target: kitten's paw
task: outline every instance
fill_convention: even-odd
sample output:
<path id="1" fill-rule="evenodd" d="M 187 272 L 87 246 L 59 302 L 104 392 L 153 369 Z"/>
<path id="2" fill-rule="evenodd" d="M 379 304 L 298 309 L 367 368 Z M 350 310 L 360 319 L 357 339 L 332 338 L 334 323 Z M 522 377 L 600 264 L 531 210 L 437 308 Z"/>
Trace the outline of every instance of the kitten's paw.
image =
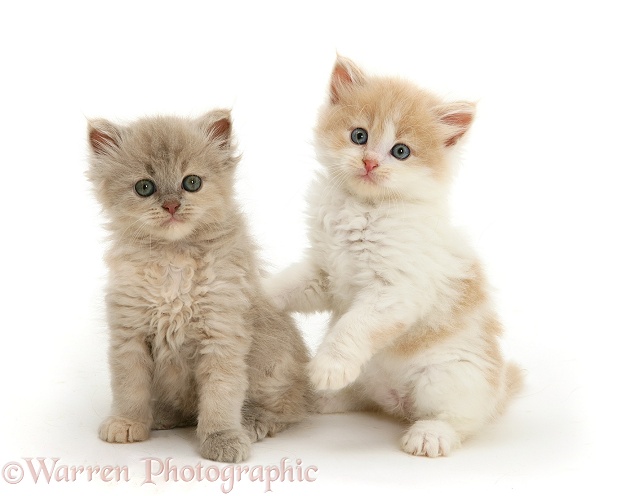
<path id="1" fill-rule="evenodd" d="M 268 436 L 273 436 L 277 433 L 285 429 L 288 425 L 287 423 L 277 422 L 275 419 L 275 415 L 260 408 L 249 408 L 243 414 L 243 419 L 242 423 L 244 428 L 249 436 L 251 442 L 256 442 Z"/>
<path id="2" fill-rule="evenodd" d="M 310 380 L 317 390 L 338 390 L 350 384 L 357 379 L 361 371 L 361 366 L 354 363 L 349 363 L 342 360 L 333 358 L 330 354 L 318 352 L 308 365 L 308 371 Z"/>
<path id="3" fill-rule="evenodd" d="M 219 462 L 232 463 L 238 463 L 244 461 L 249 455 L 251 442 L 247 434 L 244 430 L 229 429 L 212 433 L 201 443 L 200 453 L 204 458 Z"/>
<path id="4" fill-rule="evenodd" d="M 446 456 L 450 453 L 451 449 L 458 447 L 460 443 L 460 437 L 451 425 L 446 422 L 438 420 L 422 420 L 414 423 L 409 429 L 401 440 L 402 449 L 406 452 L 413 455 L 433 457 Z"/>
<path id="5" fill-rule="evenodd" d="M 149 438 L 150 433 L 150 429 L 145 423 L 115 416 L 110 416 L 100 425 L 99 432 L 99 437 L 106 442 L 115 443 L 126 443 L 143 441 Z"/>
<path id="6" fill-rule="evenodd" d="M 268 436 L 271 437 L 280 432 L 286 429 L 288 425 L 284 423 L 275 422 L 260 418 L 255 418 L 251 419 L 247 419 L 243 421 L 243 426 L 247 432 L 251 441 L 252 442 L 256 442 Z"/>

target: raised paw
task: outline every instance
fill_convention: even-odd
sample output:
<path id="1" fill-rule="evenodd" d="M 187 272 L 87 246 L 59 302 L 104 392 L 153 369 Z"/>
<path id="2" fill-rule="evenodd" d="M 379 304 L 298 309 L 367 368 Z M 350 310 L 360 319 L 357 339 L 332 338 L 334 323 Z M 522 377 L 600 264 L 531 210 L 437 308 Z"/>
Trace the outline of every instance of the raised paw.
<path id="1" fill-rule="evenodd" d="M 204 458 L 219 462 L 232 463 L 238 463 L 244 461 L 249 455 L 251 442 L 247 434 L 244 430 L 229 429 L 229 430 L 218 431 L 210 434 L 201 442 L 200 453 Z"/>
<path id="2" fill-rule="evenodd" d="M 408 453 L 414 455 L 432 457 L 447 456 L 453 448 L 457 447 L 460 443 L 460 437 L 450 424 L 446 422 L 438 420 L 425 420 L 415 422 L 406 433 L 401 440 L 401 445 L 403 450 Z"/>
<path id="3" fill-rule="evenodd" d="M 361 371 L 361 366 L 350 361 L 345 361 L 340 358 L 334 358 L 331 354 L 318 352 L 308 365 L 309 378 L 317 390 L 338 390 L 350 384 L 357 379 Z"/>
<path id="4" fill-rule="evenodd" d="M 110 416 L 100 425 L 99 432 L 99 437 L 106 442 L 115 443 L 126 443 L 143 441 L 149 438 L 150 433 L 150 429 L 145 423 L 121 417 L 114 416 Z"/>

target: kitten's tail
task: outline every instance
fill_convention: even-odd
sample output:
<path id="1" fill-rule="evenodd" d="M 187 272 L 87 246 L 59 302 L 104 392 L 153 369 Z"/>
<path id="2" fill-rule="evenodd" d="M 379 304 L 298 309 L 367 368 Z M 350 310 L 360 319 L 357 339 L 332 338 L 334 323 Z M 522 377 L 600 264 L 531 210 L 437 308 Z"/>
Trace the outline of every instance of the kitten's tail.
<path id="1" fill-rule="evenodd" d="M 506 364 L 504 379 L 504 384 L 502 397 L 498 403 L 497 414 L 502 414 L 508 405 L 511 399 L 523 389 L 524 383 L 524 375 L 522 370 L 516 363 L 510 362 Z"/>

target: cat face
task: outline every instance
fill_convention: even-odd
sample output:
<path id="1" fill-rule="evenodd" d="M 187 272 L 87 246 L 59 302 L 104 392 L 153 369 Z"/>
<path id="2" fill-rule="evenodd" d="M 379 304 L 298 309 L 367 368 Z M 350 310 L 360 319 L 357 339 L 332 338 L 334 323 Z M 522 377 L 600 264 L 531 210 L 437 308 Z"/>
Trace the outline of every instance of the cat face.
<path id="1" fill-rule="evenodd" d="M 224 221 L 232 194 L 233 173 L 237 160 L 230 142 L 231 125 L 229 111 L 217 109 L 196 120 L 167 117 L 147 118 L 125 127 L 115 125 L 105 120 L 96 120 L 89 123 L 89 139 L 91 150 L 89 177 L 94 185 L 96 195 L 110 219 L 109 228 L 123 236 L 138 239 L 177 241 Z"/>
<path id="2" fill-rule="evenodd" d="M 392 78 L 368 77 L 350 61 L 339 57 L 331 77 L 330 100 L 321 111 L 316 131 L 316 147 L 318 158 L 327 168 L 335 182 L 357 196 L 368 199 L 406 198 L 419 199 L 431 197 L 442 190 L 449 175 L 448 160 L 451 151 L 470 126 L 474 115 L 474 105 L 466 102 L 445 104 L 433 95 L 405 81 Z"/>

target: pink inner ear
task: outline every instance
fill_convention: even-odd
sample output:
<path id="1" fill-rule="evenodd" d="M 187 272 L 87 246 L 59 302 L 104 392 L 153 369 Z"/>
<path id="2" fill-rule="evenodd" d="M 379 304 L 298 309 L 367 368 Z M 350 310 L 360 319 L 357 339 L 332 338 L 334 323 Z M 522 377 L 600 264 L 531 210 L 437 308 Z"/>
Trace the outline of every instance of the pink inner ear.
<path id="1" fill-rule="evenodd" d="M 463 112 L 461 113 L 456 113 L 448 114 L 442 117 L 441 116 L 441 121 L 447 124 L 462 127 L 468 128 L 470 126 L 473 117 L 471 113 Z"/>
<path id="2" fill-rule="evenodd" d="M 342 85 L 346 84 L 351 84 L 353 81 L 352 77 L 348 71 L 341 65 L 337 64 L 334 68 L 331 79 L 331 99 L 332 103 L 336 103 L 339 99 L 339 90 Z"/>
<path id="3" fill-rule="evenodd" d="M 445 142 L 446 147 L 452 146 L 457 143 L 462 136 L 468 131 L 473 119 L 473 114 L 469 112 L 458 112 L 454 113 L 450 113 L 445 115 L 440 118 L 440 121 L 454 128 L 452 132 Z"/>
<path id="4" fill-rule="evenodd" d="M 96 153 L 102 153 L 111 145 L 117 146 L 116 141 L 110 136 L 96 129 L 92 129 L 90 133 L 90 142 L 93 149 Z"/>
<path id="5" fill-rule="evenodd" d="M 224 118 L 219 120 L 215 122 L 209 127 L 209 131 L 212 132 L 214 137 L 222 140 L 226 143 L 229 138 L 231 125 L 228 119 Z"/>

